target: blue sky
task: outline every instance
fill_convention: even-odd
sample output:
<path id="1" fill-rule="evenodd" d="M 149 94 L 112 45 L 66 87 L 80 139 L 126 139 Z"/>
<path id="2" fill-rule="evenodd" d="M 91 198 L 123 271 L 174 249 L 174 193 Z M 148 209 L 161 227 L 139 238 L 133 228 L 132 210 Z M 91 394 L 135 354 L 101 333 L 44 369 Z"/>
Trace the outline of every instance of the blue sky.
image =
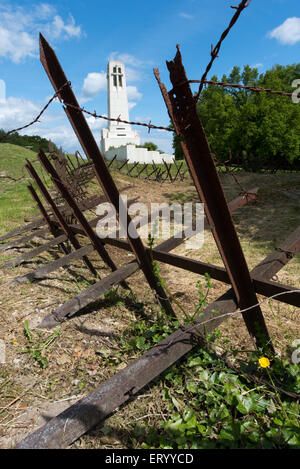
<path id="1" fill-rule="evenodd" d="M 233 15 L 232 4 L 238 4 L 240 0 L 180 0 L 153 0 L 149 2 L 134 1 L 64 0 L 59 2 L 5 1 L 0 0 L 0 81 L 0 128 L 7 130 L 21 126 L 34 118 L 54 92 L 38 58 L 38 34 L 40 30 L 55 50 L 79 100 L 86 108 L 99 114 L 107 114 L 107 104 L 105 72 L 109 58 L 124 60 L 126 68 L 131 120 L 151 121 L 158 125 L 169 125 L 169 120 L 162 98 L 152 72 L 153 67 L 159 67 L 163 82 L 169 87 L 169 81 L 165 61 L 173 58 L 179 42 L 188 78 L 200 79 L 209 60 L 211 44 L 215 44 Z M 285 65 L 300 62 L 300 13 L 299 0 L 252 0 L 250 6 L 245 10 L 227 38 L 209 76 L 228 74 L 234 65 L 242 66 L 246 64 L 257 66 L 260 73 L 278 63 Z M 73 151 L 80 148 L 67 120 L 58 103 L 53 103 L 39 123 L 26 130 L 26 134 L 38 134 L 51 139 L 67 151 Z M 139 131 L 142 141 L 154 141 L 163 151 L 172 152 L 170 133 L 152 130 L 150 135 L 140 127 L 134 127 Z M 100 138 L 100 128 L 106 125 L 105 121 L 89 118 L 89 123 L 98 142 Z M 4 82 L 6 87 L 6 99 L 1 98 Z"/>

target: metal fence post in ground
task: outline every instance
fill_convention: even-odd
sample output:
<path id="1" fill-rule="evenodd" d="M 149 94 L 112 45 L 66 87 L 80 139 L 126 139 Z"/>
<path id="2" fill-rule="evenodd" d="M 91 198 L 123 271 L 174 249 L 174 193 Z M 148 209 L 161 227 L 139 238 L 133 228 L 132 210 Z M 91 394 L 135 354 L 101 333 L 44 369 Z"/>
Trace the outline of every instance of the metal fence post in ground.
<path id="1" fill-rule="evenodd" d="M 76 202 L 62 182 L 59 176 L 49 161 L 42 149 L 41 148 L 38 157 L 41 163 L 50 176 L 53 182 L 72 211 L 74 215 L 82 227 L 86 235 L 90 240 L 94 247 L 97 251 L 102 259 L 113 271 L 118 270 L 115 264 L 109 255 L 103 244 L 90 225 Z M 128 288 L 127 284 L 123 282 L 123 287 Z"/>
<path id="2" fill-rule="evenodd" d="M 77 100 L 61 66 L 53 50 L 42 35 L 40 35 L 40 55 L 43 66 L 54 88 L 58 93 L 59 99 L 65 103 L 64 109 L 69 120 L 84 150 L 87 157 L 94 163 L 95 173 L 98 180 L 107 198 L 113 205 L 127 234 L 128 240 L 151 289 L 155 292 L 158 300 L 168 316 L 173 318 L 176 316 L 168 296 L 156 277 L 150 257 L 143 244 L 134 225 L 131 223 L 131 219 L 125 206 L 115 183 L 106 165 L 103 157 L 88 125 L 85 119 L 82 111 L 75 110 L 73 106 L 79 108 Z M 121 220 L 120 213 L 124 213 L 126 220 Z M 131 225 L 132 229 L 131 234 L 127 228 Z M 61 90 L 62 84 L 66 86 Z"/>
<path id="3" fill-rule="evenodd" d="M 63 231 L 75 249 L 80 249 L 81 245 L 66 222 L 63 216 L 46 188 L 39 177 L 37 173 L 32 165 L 29 160 L 26 160 L 27 164 L 25 166 L 27 170 L 36 183 L 40 191 L 47 202 L 50 206 L 57 220 Z M 97 272 L 89 259 L 84 255 L 83 260 L 90 271 L 94 276 L 98 276 Z"/>
<path id="4" fill-rule="evenodd" d="M 184 138 L 184 143 L 181 138 L 182 149 L 199 196 L 205 207 L 205 212 L 218 248 L 233 287 L 239 307 L 243 309 L 257 305 L 258 301 L 255 294 L 252 282 L 245 258 L 232 220 L 204 130 L 197 112 L 196 103 L 189 84 L 182 62 L 179 47 L 174 60 L 167 63 L 173 89 L 168 93 L 160 79 L 158 70 L 153 70 L 159 85 L 177 135 Z M 242 315 L 248 330 L 257 347 L 262 347 L 266 350 L 274 351 L 261 309 L 258 305 Z"/>

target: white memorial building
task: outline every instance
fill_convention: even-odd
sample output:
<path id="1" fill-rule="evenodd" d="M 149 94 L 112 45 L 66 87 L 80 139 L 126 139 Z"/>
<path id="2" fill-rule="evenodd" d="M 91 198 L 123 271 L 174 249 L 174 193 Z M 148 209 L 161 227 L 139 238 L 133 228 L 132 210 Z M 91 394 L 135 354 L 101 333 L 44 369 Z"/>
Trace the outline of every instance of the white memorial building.
<path id="1" fill-rule="evenodd" d="M 103 153 L 108 160 L 113 159 L 117 154 L 117 160 L 122 161 L 148 163 L 161 163 L 163 160 L 169 163 L 173 161 L 173 155 L 162 154 L 158 151 L 150 151 L 145 148 L 137 148 L 140 143 L 140 138 L 137 132 L 133 130 L 130 125 L 122 122 L 108 120 L 108 127 L 101 130 L 101 149 Z M 108 63 L 107 72 L 108 108 L 108 117 L 117 119 L 118 117 L 122 120 L 129 121 L 129 115 L 127 93 L 125 71 L 124 63 L 119 61 L 112 60 Z"/>

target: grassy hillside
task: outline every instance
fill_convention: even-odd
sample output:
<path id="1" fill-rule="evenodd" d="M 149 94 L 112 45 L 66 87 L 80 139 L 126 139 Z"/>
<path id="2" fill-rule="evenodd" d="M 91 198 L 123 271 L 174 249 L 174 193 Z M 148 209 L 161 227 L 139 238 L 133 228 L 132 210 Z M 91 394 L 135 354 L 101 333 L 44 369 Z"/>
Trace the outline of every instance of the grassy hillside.
<path id="1" fill-rule="evenodd" d="M 0 231 L 0 235 L 4 234 L 11 229 L 21 224 L 22 220 L 26 216 L 36 211 L 33 207 L 32 199 L 27 188 L 30 179 L 26 170 L 22 171 L 26 158 L 32 161 L 36 159 L 36 154 L 30 150 L 20 146 L 4 143 L 0 144 Z M 9 176 L 16 179 L 20 178 L 24 174 L 25 178 L 17 182 L 2 176 Z"/>

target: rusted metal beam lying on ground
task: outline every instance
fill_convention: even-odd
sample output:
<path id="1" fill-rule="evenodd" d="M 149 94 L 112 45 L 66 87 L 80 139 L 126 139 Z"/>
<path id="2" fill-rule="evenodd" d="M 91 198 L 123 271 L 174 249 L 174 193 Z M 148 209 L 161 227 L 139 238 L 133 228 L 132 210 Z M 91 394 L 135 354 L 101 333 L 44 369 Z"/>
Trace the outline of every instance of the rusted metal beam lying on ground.
<path id="1" fill-rule="evenodd" d="M 280 301 L 296 306 L 300 306 L 300 293 L 289 293 L 295 288 L 267 280 L 277 273 L 293 256 L 290 251 L 287 252 L 282 250 L 287 247 L 295 253 L 300 250 L 300 227 L 298 227 L 285 243 L 267 257 L 251 272 L 251 276 L 256 293 L 266 296 L 270 296 L 280 293 L 287 293 L 284 295 L 280 296 Z M 226 283 L 230 284 L 229 276 L 224 268 L 172 254 L 168 252 L 173 249 L 172 245 L 164 242 L 152 250 L 152 255 L 155 260 L 202 275 L 209 273 L 212 278 Z M 107 285 L 117 284 L 116 279 L 123 277 L 119 276 L 112 277 L 113 284 L 104 282 L 105 279 L 97 282 L 98 287 L 93 286 L 68 301 L 46 316 L 39 326 L 41 328 L 48 328 L 55 327 L 58 321 L 63 321 L 71 317 L 81 309 L 97 299 L 98 292 L 105 293 Z M 130 245 L 127 241 L 106 238 L 108 243 L 131 252 L 132 252 Z M 130 263 L 129 271 L 126 270 L 126 264 L 121 272 L 128 277 L 134 263 Z M 132 273 L 139 269 L 136 263 L 136 268 Z"/>
<path id="2" fill-rule="evenodd" d="M 61 267 L 64 267 L 74 261 L 74 260 L 81 259 L 88 254 L 94 251 L 94 247 L 91 245 L 86 245 L 58 259 L 35 270 L 24 275 L 15 277 L 10 283 L 11 285 L 24 283 L 29 282 L 36 280 L 45 278 L 49 273 L 55 271 Z"/>
<path id="3" fill-rule="evenodd" d="M 6 269 L 15 267 L 21 264 L 29 261 L 36 257 L 42 253 L 52 248 L 53 247 L 58 245 L 58 244 L 67 240 L 67 236 L 63 234 L 53 239 L 52 239 L 46 243 L 39 246 L 28 252 L 24 253 L 18 257 L 8 261 L 0 267 L 5 270 Z"/>
<path id="4" fill-rule="evenodd" d="M 70 242 L 76 250 L 82 248 L 78 240 L 72 231 L 69 227 L 63 215 L 62 214 L 38 175 L 33 166 L 27 159 L 25 167 L 31 176 L 34 180 L 36 184 L 44 198 L 51 208 L 53 213 L 57 220 L 59 224 L 61 229 L 65 234 Z M 88 257 L 84 256 L 83 260 L 86 266 L 95 277 L 97 277 L 97 273 L 94 267 Z"/>
<path id="5" fill-rule="evenodd" d="M 28 223 L 21 226 L 11 231 L 5 235 L 0 238 L 0 241 L 8 239 L 38 228 L 47 224 L 43 218 L 39 217 L 38 219 L 33 222 Z M 87 199 L 80 202 L 79 205 L 80 209 L 84 211 L 92 209 L 99 204 L 105 200 L 104 195 L 100 196 L 93 196 Z M 34 232 L 24 237 L 20 238 L 4 244 L 0 244 L 0 252 L 15 247 L 17 247 L 31 239 L 35 236 Z M 59 209 L 64 216 L 68 216 L 72 213 L 67 207 L 63 206 L 58 206 Z M 51 216 L 51 220 L 54 221 L 56 220 Z M 29 235 L 32 238 L 28 238 Z M 126 187 L 130 188 L 131 186 Z M 126 188 L 122 189 L 125 190 Z"/>
<path id="6" fill-rule="evenodd" d="M 86 306 L 91 302 L 97 299 L 99 291 L 103 292 L 102 284 L 106 287 L 109 283 L 99 281 L 99 288 L 94 287 L 90 292 L 90 297 L 83 292 L 67 302 L 52 313 L 45 317 L 40 326 L 41 328 L 48 327 L 55 327 L 58 317 L 60 321 L 72 316 L 82 308 Z M 162 243 L 153 250 L 155 260 L 157 251 L 161 251 L 168 252 L 177 247 L 184 242 L 186 238 L 196 234 L 195 230 L 191 228 L 176 234 L 175 235 Z M 247 204 L 252 198 L 255 199 L 259 188 L 254 188 L 249 193 L 251 194 L 247 198 L 244 196 L 239 196 L 229 203 L 229 207 L 232 212 L 237 209 Z M 132 249 L 129 243 L 124 240 L 105 238 L 104 242 L 122 249 L 132 252 Z M 82 228 L 74 225 L 69 225 L 76 233 L 84 235 L 85 234 Z M 141 219 L 139 223 L 141 227 L 147 222 L 149 222 L 149 216 Z M 204 274 L 207 270 L 208 264 L 202 263 L 200 261 L 199 265 L 202 265 L 203 269 L 200 273 Z M 116 279 L 121 277 L 114 276 L 112 278 L 115 285 L 116 283 Z M 208 227 L 207 219 L 204 219 L 204 227 Z M 34 272 L 28 274 L 34 278 Z M 52 269 L 51 264 L 50 263 L 48 269 Z M 127 275 L 127 271 L 124 271 L 124 275 Z M 137 268 L 134 272 L 139 269 L 137 263 Z M 149 252 L 149 248 L 145 249 Z M 26 278 L 26 275 L 22 277 Z"/>
<path id="7" fill-rule="evenodd" d="M 14 237 L 29 231 L 36 229 L 45 224 L 44 220 L 39 217 L 38 220 L 25 224 L 11 231 L 0 237 L 0 242 Z"/>
<path id="8" fill-rule="evenodd" d="M 201 340 L 201 335 L 209 333 L 229 317 L 228 314 L 237 310 L 238 305 L 232 288 L 217 300 L 205 308 L 203 316 L 194 323 L 179 329 L 125 368 L 100 385 L 92 392 L 49 421 L 16 445 L 15 449 L 41 449 L 52 448 L 58 449 L 67 447 L 95 426 L 103 421 L 116 409 L 131 399 L 145 386 L 194 348 Z M 293 234 L 282 244 L 284 251 L 276 250 L 257 266 L 252 272 L 266 280 L 270 278 L 284 266 L 292 258 L 285 254 L 290 251 L 295 254 L 300 249 L 299 242 L 299 230 Z"/>
<path id="9" fill-rule="evenodd" d="M 13 241 L 11 241 L 5 244 L 1 245 L 0 246 L 0 252 L 3 252 L 9 249 L 20 247 L 20 246 L 25 244 L 30 241 L 34 238 L 37 237 L 41 237 L 49 233 L 49 228 L 41 228 L 43 229 L 33 231 L 33 232 Z"/>

